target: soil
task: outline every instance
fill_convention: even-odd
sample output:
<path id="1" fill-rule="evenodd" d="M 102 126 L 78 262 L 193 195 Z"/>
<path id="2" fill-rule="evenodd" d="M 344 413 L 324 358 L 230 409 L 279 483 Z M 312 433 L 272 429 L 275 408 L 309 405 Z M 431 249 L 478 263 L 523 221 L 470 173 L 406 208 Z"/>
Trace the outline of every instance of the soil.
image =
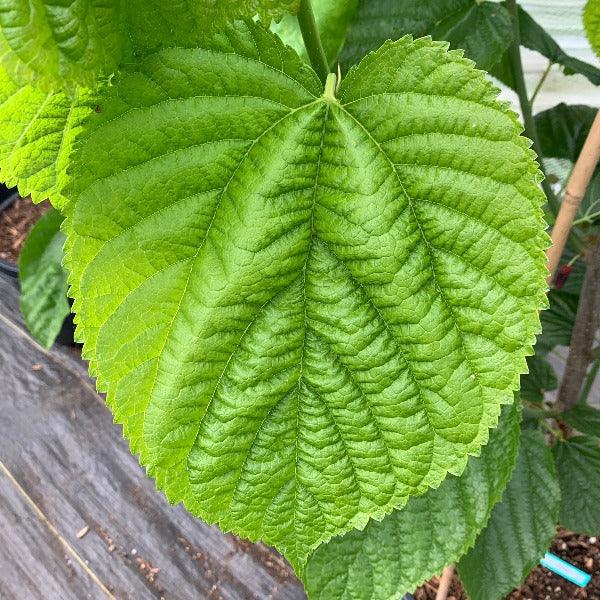
<path id="1" fill-rule="evenodd" d="M 572 533 L 560 528 L 551 550 L 556 555 L 592 575 L 592 579 L 586 588 L 580 588 L 539 565 L 521 586 L 506 597 L 506 600 L 576 600 L 580 599 L 595 600 L 600 600 L 600 540 L 595 537 L 588 537 Z M 415 592 L 415 600 L 435 600 L 438 583 L 438 579 L 434 578 Z M 455 574 L 448 596 L 447 600 L 469 600 L 458 578 Z"/>
<path id="2" fill-rule="evenodd" d="M 28 198 L 19 198 L 13 205 L 0 213 L 0 260 L 12 263 L 16 263 L 21 249 L 29 231 L 41 216 L 50 209 L 50 204 L 46 201 L 36 205 Z"/>

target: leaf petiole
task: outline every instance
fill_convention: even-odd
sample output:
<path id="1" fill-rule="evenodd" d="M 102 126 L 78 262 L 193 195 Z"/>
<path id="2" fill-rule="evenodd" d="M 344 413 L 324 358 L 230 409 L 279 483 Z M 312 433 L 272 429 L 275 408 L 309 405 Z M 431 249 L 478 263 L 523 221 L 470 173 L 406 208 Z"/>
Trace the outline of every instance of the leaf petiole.
<path id="1" fill-rule="evenodd" d="M 305 46 L 312 66 L 323 83 L 326 82 L 329 71 L 329 66 L 321 40 L 310 0 L 301 0 L 297 17 Z"/>
<path id="2" fill-rule="evenodd" d="M 533 106 L 536 98 L 544 84 L 554 64 L 552 61 L 549 61 L 547 66 L 545 70 L 539 80 L 529 101 L 530 105 Z"/>
<path id="3" fill-rule="evenodd" d="M 533 144 L 533 149 L 537 155 L 540 169 L 544 176 L 542 183 L 542 187 L 547 198 L 550 209 L 556 216 L 560 205 L 546 177 L 545 169 L 542 160 L 542 154 L 540 148 L 539 138 L 533 116 L 531 103 L 528 97 L 524 76 L 523 67 L 520 52 L 521 39 L 520 32 L 518 6 L 516 0 L 506 0 L 506 6 L 510 13 L 513 22 L 514 38 L 509 49 L 511 69 L 515 85 L 515 90 L 518 96 L 524 123 L 525 135 L 531 139 Z"/>

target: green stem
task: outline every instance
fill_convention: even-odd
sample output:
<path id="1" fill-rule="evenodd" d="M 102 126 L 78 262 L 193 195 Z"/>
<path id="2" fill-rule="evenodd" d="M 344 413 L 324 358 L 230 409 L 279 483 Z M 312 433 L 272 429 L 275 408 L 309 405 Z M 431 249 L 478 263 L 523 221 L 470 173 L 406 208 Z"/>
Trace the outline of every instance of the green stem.
<path id="1" fill-rule="evenodd" d="M 592 224 L 596 218 L 600 217 L 600 211 L 597 212 L 593 213 L 592 213 L 581 218 L 574 220 L 572 225 L 575 226 L 583 224 Z"/>
<path id="2" fill-rule="evenodd" d="M 596 358 L 589 372 L 585 381 L 584 387 L 581 394 L 579 402 L 582 404 L 586 403 L 600 369 L 600 353 Z"/>
<path id="3" fill-rule="evenodd" d="M 539 80 L 529 101 L 530 105 L 533 106 L 535 100 L 547 78 L 554 63 L 550 60 L 547 67 Z"/>
<path id="4" fill-rule="evenodd" d="M 303 39 L 311 64 L 323 83 L 325 83 L 329 72 L 329 67 L 325 52 L 322 45 L 312 6 L 310 0 L 301 0 L 298 15 L 298 20 Z"/>
<path id="5" fill-rule="evenodd" d="M 544 175 L 542 186 L 552 212 L 557 215 L 560 205 L 552 190 L 550 185 L 545 176 L 545 170 L 542 161 L 539 139 L 532 112 L 532 107 L 528 97 L 524 76 L 520 50 L 521 41 L 520 36 L 518 6 L 516 0 L 506 0 L 506 6 L 512 17 L 514 37 L 509 50 L 510 54 L 510 64 L 516 92 L 519 98 L 520 105 L 523 116 L 525 133 L 533 142 L 533 149 L 536 153 L 538 157 L 538 161 L 541 170 Z"/>

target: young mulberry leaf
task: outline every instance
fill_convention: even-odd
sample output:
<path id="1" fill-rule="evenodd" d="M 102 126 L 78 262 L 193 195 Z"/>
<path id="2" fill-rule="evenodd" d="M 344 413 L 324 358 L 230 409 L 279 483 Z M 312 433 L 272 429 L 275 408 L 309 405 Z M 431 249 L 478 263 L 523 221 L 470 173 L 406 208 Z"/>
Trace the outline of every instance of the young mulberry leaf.
<path id="1" fill-rule="evenodd" d="M 354 530 L 319 547 L 309 559 L 304 576 L 309 597 L 314 600 L 393 600 L 414 589 L 423 582 L 442 570 L 448 564 L 456 561 L 474 544 L 476 537 L 486 524 L 493 507 L 500 499 L 514 467 L 519 442 L 520 422 L 519 403 L 504 407 L 497 428 L 490 433 L 489 443 L 482 449 L 481 456 L 470 458 L 465 471 L 461 477 L 448 476 L 439 487 L 409 501 L 403 509 L 392 512 L 381 521 L 370 521 L 363 531 Z"/>
<path id="2" fill-rule="evenodd" d="M 501 600 L 523 581 L 543 556 L 554 536 L 560 501 L 560 491 L 551 451 L 541 433 L 533 430 L 523 430 L 516 466 L 501 502 L 495 506 L 487 526 L 478 538 L 474 548 L 458 563 L 458 572 L 469 598 L 473 600 Z"/>
<path id="3" fill-rule="evenodd" d="M 19 276 L 21 287 L 20 307 L 28 328 L 34 338 L 47 348 L 53 344 L 60 331 L 65 318 L 71 312 L 67 298 L 67 275 L 62 265 L 64 237 L 60 229 L 63 218 L 57 210 L 51 210 L 36 223 L 27 238 L 19 258 Z"/>
<path id="4" fill-rule="evenodd" d="M 72 174 L 77 186 L 68 192 L 67 249 L 79 334 L 98 382 L 133 448 L 171 501 L 183 501 L 194 514 L 243 536 L 272 543 L 300 570 L 310 551 L 324 541 L 405 504 L 409 497 L 439 485 L 447 473 L 462 474 L 469 455 L 478 454 L 503 405 L 511 402 L 539 327 L 538 310 L 545 304 L 545 235 L 536 163 L 515 114 L 496 101 L 497 90 L 462 55 L 428 39 L 391 41 L 369 56 L 342 83 L 336 100 L 330 76 L 325 92 L 315 73 L 275 36 L 258 25 L 241 24 L 200 48 L 164 50 L 147 58 L 116 82 L 99 113 L 91 116 Z"/>
<path id="5" fill-rule="evenodd" d="M 557 443 L 553 449 L 560 484 L 562 500 L 559 519 L 564 526 L 577 533 L 595 536 L 600 535 L 600 447 L 598 438 L 580 435 Z"/>
<path id="6" fill-rule="evenodd" d="M 18 85 L 10 78 L 5 70 L 0 67 L 0 179 L 10 187 L 17 186 L 22 196 L 31 195 L 33 201 L 38 203 L 48 198 L 57 209 L 63 207 L 66 201 L 58 189 L 65 184 L 65 171 L 70 159 L 75 138 L 86 116 L 93 111 L 93 94 L 81 87 L 72 95 L 62 92 L 44 92 L 30 85 Z"/>

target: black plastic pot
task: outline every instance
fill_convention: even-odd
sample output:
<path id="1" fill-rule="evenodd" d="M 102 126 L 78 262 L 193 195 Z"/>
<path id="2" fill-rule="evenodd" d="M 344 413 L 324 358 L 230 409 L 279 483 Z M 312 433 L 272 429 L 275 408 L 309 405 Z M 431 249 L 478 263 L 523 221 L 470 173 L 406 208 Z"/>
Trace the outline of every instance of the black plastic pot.
<path id="1" fill-rule="evenodd" d="M 56 339 L 56 343 L 66 346 L 75 346 L 79 345 L 74 340 L 75 327 L 73 321 L 73 315 L 71 312 L 66 318 Z M 0 185 L 0 214 L 14 204 L 18 200 L 19 195 L 16 189 L 8 189 L 4 186 Z M 15 285 L 20 287 L 19 280 L 19 270 L 17 264 L 6 261 L 0 259 L 0 273 L 14 281 Z M 72 300 L 68 299 L 71 306 Z"/>
<path id="2" fill-rule="evenodd" d="M 0 186 L 0 213 L 7 209 L 15 203 L 19 197 L 19 195 L 16 189 L 8 189 L 4 186 Z M 0 259 L 0 272 L 6 275 L 18 283 L 18 267 L 16 264 Z"/>

